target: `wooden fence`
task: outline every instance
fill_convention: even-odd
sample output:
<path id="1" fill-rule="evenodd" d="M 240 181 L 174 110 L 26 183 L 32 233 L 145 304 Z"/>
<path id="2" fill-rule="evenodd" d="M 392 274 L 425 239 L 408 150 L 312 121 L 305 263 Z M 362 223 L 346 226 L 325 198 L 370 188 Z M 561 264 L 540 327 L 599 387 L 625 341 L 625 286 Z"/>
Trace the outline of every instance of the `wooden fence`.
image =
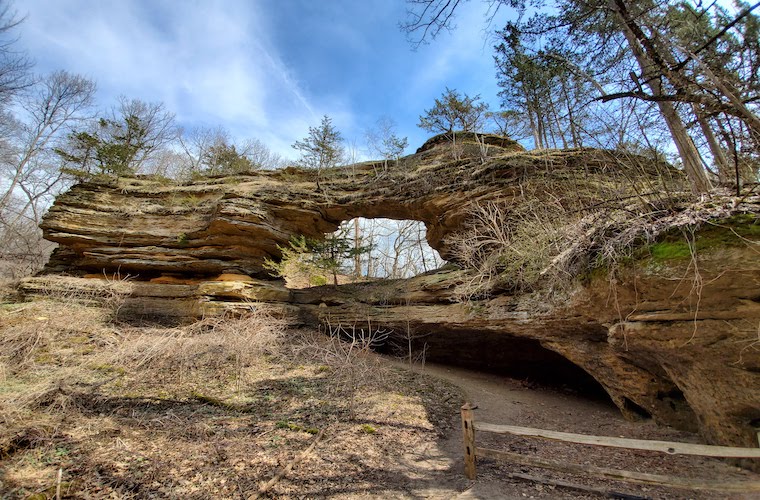
<path id="1" fill-rule="evenodd" d="M 563 463 L 516 453 L 484 448 L 476 446 L 475 431 L 531 437 L 578 444 L 651 451 L 672 455 L 678 454 L 730 458 L 760 458 L 760 448 L 745 448 L 611 437 L 577 434 L 515 426 L 475 422 L 474 411 L 477 407 L 467 403 L 461 409 L 461 414 L 464 440 L 465 474 L 468 479 L 476 479 L 476 456 L 507 461 L 525 466 L 544 468 L 564 472 L 591 475 L 613 480 L 693 490 L 710 490 L 728 492 L 760 492 L 760 481 L 712 481 L 606 468 L 580 464 Z M 574 486 L 569 483 L 555 482 L 556 484 Z M 524 475 L 517 474 L 514 476 L 533 479 Z M 760 431 L 757 437 L 760 445 Z"/>

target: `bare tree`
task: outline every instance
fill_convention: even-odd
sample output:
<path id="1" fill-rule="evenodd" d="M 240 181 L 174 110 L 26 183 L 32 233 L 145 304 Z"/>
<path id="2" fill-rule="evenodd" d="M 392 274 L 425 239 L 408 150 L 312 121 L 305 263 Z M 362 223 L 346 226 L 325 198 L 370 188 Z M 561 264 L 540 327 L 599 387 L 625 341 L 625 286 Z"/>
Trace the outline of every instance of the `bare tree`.
<path id="1" fill-rule="evenodd" d="M 33 65 L 30 59 L 22 52 L 17 51 L 14 46 L 18 38 L 14 33 L 17 27 L 25 20 L 18 16 L 17 12 L 12 9 L 12 3 L 5 0 L 0 0 L 0 104 L 5 104 L 21 90 L 29 87 L 33 82 L 30 72 Z"/>
<path id="2" fill-rule="evenodd" d="M 407 0 L 407 5 L 411 6 L 407 10 L 407 19 L 400 24 L 400 28 L 406 33 L 409 41 L 416 48 L 430 39 L 435 39 L 441 31 L 453 29 L 453 20 L 456 9 L 462 0 Z"/>
<path id="3" fill-rule="evenodd" d="M 54 197 L 65 186 L 54 151 L 71 127 L 89 117 L 96 85 L 86 78 L 59 70 L 43 78 L 33 87 L 24 91 L 21 97 L 21 111 L 12 132 L 4 143 L 0 160 L 4 189 L 0 198 L 0 238 L 8 258 L 18 263 L 26 273 L 41 265 L 50 246 L 42 240 L 38 225 L 45 210 Z"/>
<path id="4" fill-rule="evenodd" d="M 273 152 L 262 142 L 257 139 L 251 139 L 238 143 L 233 140 L 227 130 L 219 126 L 214 128 L 199 127 L 179 133 L 179 142 L 184 154 L 184 166 L 181 170 L 181 176 L 188 177 L 195 173 L 201 174 L 236 173 L 249 170 L 262 169 L 276 169 L 285 166 L 285 161 L 280 155 Z"/>
<path id="5" fill-rule="evenodd" d="M 383 164 L 384 170 L 387 170 L 388 162 L 393 161 L 397 162 L 408 146 L 408 139 L 398 137 L 395 132 L 396 125 L 392 118 L 386 117 L 378 118 L 375 127 L 367 130 L 365 134 L 367 145 L 371 153 L 379 155 L 383 160 Z"/>
<path id="6" fill-rule="evenodd" d="M 9 184 L 7 188 L 0 199 L 0 211 L 4 209 L 7 203 L 17 188 L 36 175 L 42 167 L 50 165 L 40 161 L 43 156 L 49 154 L 63 134 L 74 124 L 86 118 L 92 103 L 95 91 L 95 83 L 86 78 L 63 71 L 57 71 L 47 76 L 37 85 L 29 91 L 22 101 L 22 106 L 25 111 L 26 119 L 21 121 L 14 147 L 15 153 L 11 155 L 12 161 L 6 166 L 5 171 Z"/>
<path id="7" fill-rule="evenodd" d="M 418 221 L 410 220 L 375 219 L 358 219 L 360 224 L 363 243 L 371 249 L 365 256 L 367 262 L 366 267 L 368 277 L 393 278 L 407 278 L 440 267 L 443 262 L 437 252 L 429 247 L 425 239 L 426 233 L 424 224 Z"/>
<path id="8" fill-rule="evenodd" d="M 180 145 L 185 155 L 188 171 L 188 175 L 193 172 L 201 172 L 203 169 L 203 164 L 204 160 L 207 156 L 209 149 L 215 145 L 230 142 L 229 134 L 221 125 L 214 128 L 202 127 L 198 127 L 188 130 L 182 130 L 178 136 Z"/>
<path id="9" fill-rule="evenodd" d="M 122 96 L 107 121 L 109 138 L 111 142 L 125 145 L 130 152 L 124 159 L 130 170 L 137 172 L 146 167 L 149 162 L 154 159 L 157 152 L 176 139 L 178 131 L 175 125 L 175 118 L 174 114 L 166 110 L 163 103 L 150 103 L 135 99 L 129 99 Z"/>
<path id="10" fill-rule="evenodd" d="M 280 155 L 274 152 L 265 144 L 256 138 L 243 141 L 238 147 L 238 151 L 249 160 L 256 169 L 261 169 L 270 170 L 282 168 L 287 164 L 286 160 Z"/>

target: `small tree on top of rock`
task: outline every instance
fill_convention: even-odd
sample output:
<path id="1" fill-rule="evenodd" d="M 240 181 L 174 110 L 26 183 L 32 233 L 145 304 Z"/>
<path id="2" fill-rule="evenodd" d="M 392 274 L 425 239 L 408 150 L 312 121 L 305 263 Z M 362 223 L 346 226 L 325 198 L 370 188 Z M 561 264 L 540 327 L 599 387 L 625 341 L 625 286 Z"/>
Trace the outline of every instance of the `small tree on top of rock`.
<path id="1" fill-rule="evenodd" d="M 475 132 L 482 127 L 488 108 L 488 104 L 480 101 L 480 95 L 471 97 L 466 94 L 461 95 L 455 90 L 447 88 L 440 99 L 435 99 L 435 107 L 425 110 L 425 114 L 420 117 L 419 127 L 430 132 L 438 134 L 443 132 L 451 141 L 454 158 L 459 160 L 461 153 L 457 148 L 456 139 L 456 132 Z"/>
<path id="2" fill-rule="evenodd" d="M 485 118 L 485 114 L 488 109 L 488 104 L 480 101 L 480 95 L 471 97 L 466 94 L 461 95 L 455 90 L 447 88 L 440 99 L 436 99 L 434 107 L 425 111 L 424 115 L 420 117 L 419 127 L 434 133 L 445 133 L 452 134 L 456 131 L 475 132 L 482 124 Z"/>
<path id="3" fill-rule="evenodd" d="M 238 151 L 235 145 L 224 142 L 219 142 L 208 147 L 202 157 L 202 163 L 206 168 L 206 172 L 212 175 L 221 174 L 230 174 L 246 172 L 254 170 L 255 166 L 251 160 L 244 154 Z"/>
<path id="4" fill-rule="evenodd" d="M 383 160 L 383 164 L 384 170 L 387 170 L 389 160 L 397 162 L 408 146 L 408 139 L 405 137 L 402 138 L 396 135 L 395 130 L 396 124 L 390 117 L 382 117 L 376 121 L 376 127 L 366 130 L 367 145 L 372 153 L 379 154 Z"/>
<path id="5" fill-rule="evenodd" d="M 343 155 L 344 150 L 342 144 L 343 138 L 339 131 L 333 126 L 331 118 L 326 115 L 324 115 L 318 127 L 309 127 L 309 135 L 302 140 L 296 142 L 291 146 L 302 153 L 299 162 L 305 167 L 317 169 L 317 186 L 319 189 L 319 178 L 322 169 L 336 166 L 340 161 Z"/>

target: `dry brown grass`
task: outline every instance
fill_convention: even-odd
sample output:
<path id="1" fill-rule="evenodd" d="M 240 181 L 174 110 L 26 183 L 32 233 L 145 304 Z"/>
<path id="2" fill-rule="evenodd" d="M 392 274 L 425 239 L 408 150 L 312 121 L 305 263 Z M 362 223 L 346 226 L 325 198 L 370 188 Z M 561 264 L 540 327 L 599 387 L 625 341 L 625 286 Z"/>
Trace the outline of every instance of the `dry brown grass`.
<path id="1" fill-rule="evenodd" d="M 111 348 L 119 342 L 119 332 L 109 321 L 111 311 L 102 308 L 86 306 L 72 302 L 45 299 L 33 302 L 6 305 L 0 315 L 0 422 L 11 428 L 15 425 L 28 419 L 33 412 L 42 409 L 46 412 L 66 410 L 71 403 L 74 387 L 82 388 L 96 384 L 102 379 L 102 374 L 96 370 L 87 369 L 97 352 Z"/>
<path id="2" fill-rule="evenodd" d="M 393 372 L 383 360 L 373 350 L 385 342 L 391 332 L 367 324 L 350 326 L 325 322 L 318 332 L 310 331 L 302 333 L 291 346 L 292 352 L 297 358 L 310 360 L 319 365 L 321 370 L 329 377 L 330 383 L 327 388 L 333 396 L 346 402 L 350 418 L 355 419 L 362 409 L 362 395 L 375 389 L 392 384 Z"/>
<path id="3" fill-rule="evenodd" d="M 287 323 L 276 316 L 264 305 L 250 305 L 248 312 L 203 319 L 186 326 L 170 328 L 152 327 L 122 327 L 122 342 L 114 349 L 100 357 L 105 364 L 124 367 L 130 370 L 156 370 L 169 373 L 180 380 L 196 369 L 210 370 L 220 373 L 232 370 L 239 386 L 244 370 L 263 355 L 274 355 L 279 351 L 281 338 Z"/>
<path id="4" fill-rule="evenodd" d="M 476 205 L 471 209 L 467 229 L 448 238 L 446 243 L 453 251 L 456 261 L 473 271 L 457 290 L 457 294 L 461 300 L 477 299 L 499 289 L 530 291 L 542 280 L 551 280 L 555 287 L 560 287 L 572 275 L 573 267 L 564 262 L 562 266 L 557 265 L 557 259 L 581 237 L 588 224 L 579 212 L 571 212 L 557 205 L 522 206 L 519 211 L 493 202 L 482 205 Z"/>
<path id="5" fill-rule="evenodd" d="M 24 303 L 5 303 L 0 310 L 0 498 L 53 497 L 59 469 L 63 496 L 136 498 L 150 496 L 247 497 L 279 472 L 280 468 L 310 444 L 316 432 L 325 431 L 325 441 L 272 489 L 271 496 L 313 496 L 322 491 L 349 492 L 354 488 L 385 489 L 401 474 L 393 454 L 406 453 L 436 438 L 439 425 L 447 424 L 460 401 L 449 394 L 449 385 L 428 382 L 415 375 L 379 376 L 387 371 L 363 349 L 353 368 L 330 359 L 351 345 L 312 331 L 286 331 L 282 322 L 255 304 L 247 314 L 224 318 L 208 318 L 183 327 L 137 326 L 116 322 L 114 312 L 101 299 L 78 302 L 67 292 Z M 351 370 L 353 382 L 347 383 L 346 373 Z"/>
<path id="6" fill-rule="evenodd" d="M 636 194 L 593 204 L 594 197 L 558 193 L 556 197 L 539 195 L 536 186 L 529 187 L 531 202 L 525 201 L 519 204 L 490 202 L 471 206 L 464 230 L 450 236 L 446 241 L 454 256 L 455 261 L 471 271 L 457 290 L 459 300 L 467 301 L 484 297 L 502 290 L 527 292 L 540 291 L 547 297 L 557 296 L 561 299 L 596 268 L 605 268 L 612 279 L 619 264 L 631 261 L 633 254 L 655 241 L 660 235 L 673 230 L 692 231 L 712 220 L 721 220 L 740 214 L 756 214 L 759 197 L 750 191 L 738 198 L 727 191 L 714 190 L 708 198 L 696 200 L 691 197 L 671 194 L 652 197 Z"/>

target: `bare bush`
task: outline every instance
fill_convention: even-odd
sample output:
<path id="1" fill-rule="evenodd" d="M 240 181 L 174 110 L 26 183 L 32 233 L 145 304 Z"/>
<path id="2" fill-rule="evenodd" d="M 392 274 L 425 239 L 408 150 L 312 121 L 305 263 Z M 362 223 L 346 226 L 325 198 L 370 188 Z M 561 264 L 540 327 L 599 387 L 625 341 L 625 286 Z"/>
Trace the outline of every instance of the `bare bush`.
<path id="1" fill-rule="evenodd" d="M 345 326 L 341 324 L 333 325 L 329 319 L 323 322 L 319 332 L 310 332 L 301 336 L 293 346 L 294 354 L 314 362 L 321 363 L 330 378 L 332 391 L 345 399 L 351 419 L 356 418 L 362 390 L 374 386 L 387 377 L 389 374 L 381 359 L 373 350 L 383 345 L 388 339 L 392 332 L 372 325 L 369 319 L 366 325 L 357 325 Z"/>
<path id="2" fill-rule="evenodd" d="M 112 318 L 116 318 L 117 314 L 127 298 L 132 294 L 131 276 L 127 275 L 123 276 L 116 274 L 108 275 L 104 274 L 102 279 L 91 279 L 69 278 L 62 276 L 47 276 L 39 277 L 29 280 L 21 280 L 18 287 L 26 294 L 61 302 L 71 302 L 84 305 L 99 306 L 110 312 Z"/>
<path id="3" fill-rule="evenodd" d="M 547 267 L 576 237 L 582 224 L 577 215 L 569 212 L 560 206 L 544 205 L 523 205 L 517 210 L 491 202 L 486 204 L 473 206 L 466 230 L 454 235 L 447 240 L 456 261 L 475 271 L 460 287 L 457 295 L 467 300 L 488 294 L 493 289 L 502 288 L 523 290 L 530 289 L 548 272 Z M 556 268 L 556 273 L 561 273 L 567 269 Z"/>
<path id="4" fill-rule="evenodd" d="M 571 290 L 579 277 L 599 266 L 607 267 L 613 277 L 617 263 L 630 257 L 634 250 L 654 241 L 660 235 L 670 230 L 692 228 L 716 219 L 725 219 L 735 214 L 755 212 L 752 203 L 758 197 L 749 193 L 740 199 L 715 190 L 711 200 L 693 203 L 674 195 L 662 198 L 643 195 L 627 196 L 594 204 L 588 208 L 566 207 L 560 202 L 524 203 L 516 207 L 492 202 L 472 207 L 466 230 L 453 235 L 446 240 L 456 261 L 471 271 L 457 290 L 459 298 L 465 301 L 487 296 L 493 291 L 505 289 L 527 291 L 542 289 L 553 291 Z"/>
<path id="5" fill-rule="evenodd" d="M 285 320 L 277 317 L 265 306 L 251 304 L 246 312 L 206 318 L 186 326 L 171 328 L 125 328 L 123 341 L 115 351 L 106 355 L 104 362 L 119 366 L 125 366 L 134 370 L 145 368 L 163 370 L 180 378 L 195 370 L 203 368 L 224 373 L 232 368 L 237 386 L 242 382 L 245 368 L 263 354 L 273 354 L 278 352 L 281 337 L 286 325 Z"/>

